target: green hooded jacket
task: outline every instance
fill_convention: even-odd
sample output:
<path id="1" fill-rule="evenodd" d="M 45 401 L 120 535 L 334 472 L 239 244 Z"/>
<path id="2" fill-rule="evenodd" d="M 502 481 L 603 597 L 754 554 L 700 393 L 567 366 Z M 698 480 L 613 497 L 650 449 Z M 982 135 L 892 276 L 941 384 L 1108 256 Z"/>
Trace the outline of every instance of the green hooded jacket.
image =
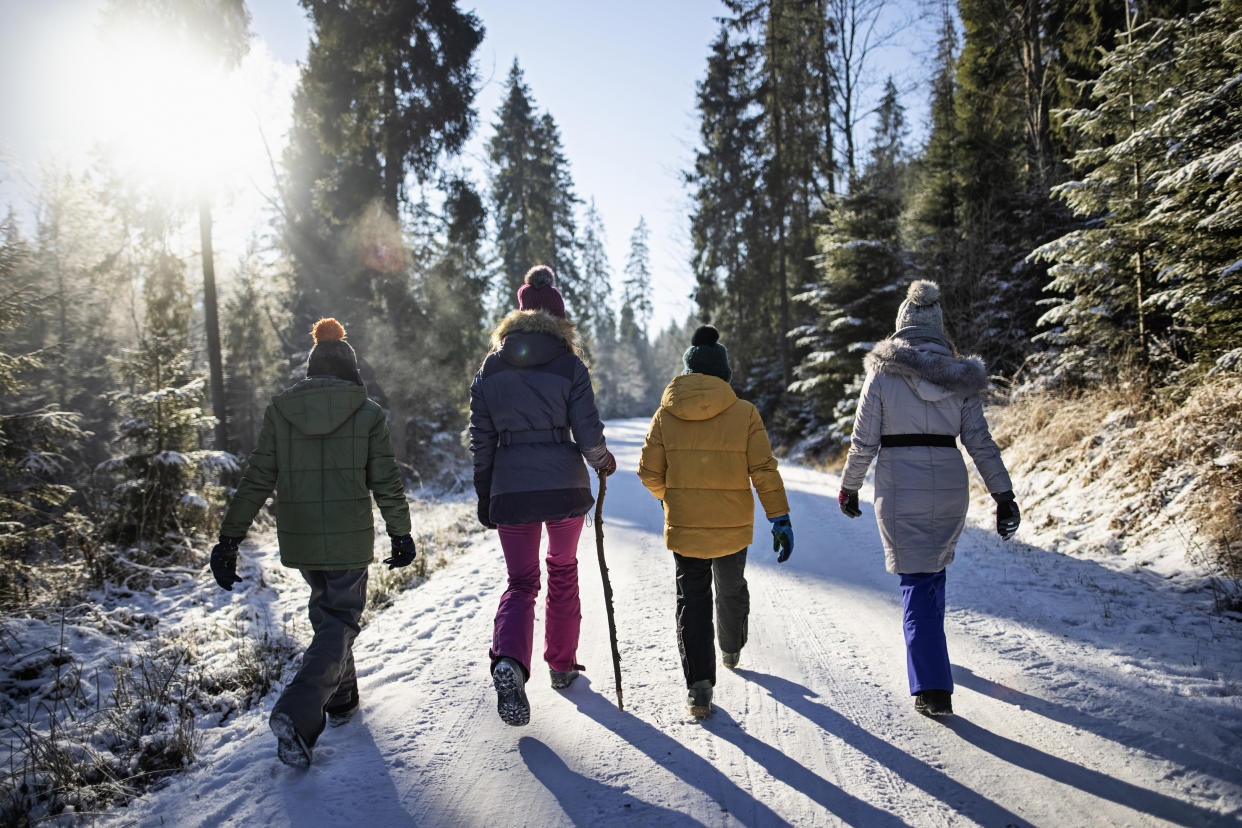
<path id="1" fill-rule="evenodd" d="M 372 563 L 374 542 L 371 494 L 380 510 L 390 535 L 403 535 L 412 531 L 408 503 L 392 449 L 385 414 L 378 404 L 367 398 L 364 387 L 336 378 L 312 377 L 275 396 L 266 410 L 257 448 L 250 455 L 244 476 L 230 503 L 219 534 L 243 538 L 258 511 L 275 489 L 278 538 L 282 564 L 289 567 L 316 570 L 358 569 Z"/>

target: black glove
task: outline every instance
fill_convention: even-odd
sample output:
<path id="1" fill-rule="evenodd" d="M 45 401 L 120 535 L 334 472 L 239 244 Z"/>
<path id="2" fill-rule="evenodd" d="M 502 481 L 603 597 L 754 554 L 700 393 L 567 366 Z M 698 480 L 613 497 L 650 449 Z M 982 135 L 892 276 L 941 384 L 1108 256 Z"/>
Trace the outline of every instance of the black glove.
<path id="1" fill-rule="evenodd" d="M 600 466 L 596 468 L 597 474 L 601 477 L 606 477 L 616 472 L 617 466 L 616 460 L 611 451 L 606 451 L 606 457 L 604 463 Z"/>
<path id="2" fill-rule="evenodd" d="M 851 518 L 855 518 L 862 515 L 858 499 L 858 490 L 853 490 L 842 488 L 839 493 L 838 498 L 838 502 L 842 513 Z"/>
<path id="3" fill-rule="evenodd" d="M 490 519 L 490 498 L 484 498 L 480 497 L 478 503 L 478 511 L 477 513 L 479 522 L 485 527 L 489 529 L 496 529 L 496 524 L 492 523 Z"/>
<path id="4" fill-rule="evenodd" d="M 411 535 L 407 533 L 399 536 L 390 535 L 392 551 L 391 557 L 383 559 L 383 563 L 388 564 L 390 570 L 410 565 L 414 561 L 416 554 L 416 545 Z"/>
<path id="5" fill-rule="evenodd" d="M 236 574 L 237 551 L 242 538 L 234 537 L 220 536 L 210 555 L 210 567 L 217 584 L 226 591 L 232 591 L 234 584 L 244 580 Z"/>
<path id="6" fill-rule="evenodd" d="M 999 493 L 993 493 L 992 497 L 996 500 L 996 529 L 999 536 L 1004 540 L 1009 540 L 1015 535 L 1020 523 L 1020 511 L 1013 492 L 1008 491 Z"/>
<path id="7" fill-rule="evenodd" d="M 776 518 L 770 518 L 773 541 L 773 551 L 778 553 L 777 562 L 782 563 L 789 558 L 793 548 L 794 540 L 791 522 L 787 514 Z"/>

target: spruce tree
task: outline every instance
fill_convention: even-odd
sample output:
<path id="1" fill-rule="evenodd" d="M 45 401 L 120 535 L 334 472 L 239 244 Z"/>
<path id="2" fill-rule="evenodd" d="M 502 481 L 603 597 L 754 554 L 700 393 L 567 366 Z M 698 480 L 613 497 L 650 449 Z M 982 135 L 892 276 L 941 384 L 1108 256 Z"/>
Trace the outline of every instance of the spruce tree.
<path id="1" fill-rule="evenodd" d="M 1032 257 L 1052 263 L 1049 290 L 1058 296 L 1042 321 L 1049 328 L 1039 337 L 1054 348 L 1059 376 L 1092 379 L 1114 375 L 1119 362 L 1136 364 L 1153 383 L 1174 378 L 1188 359 L 1208 362 L 1235 344 L 1242 327 L 1242 283 L 1240 276 L 1242 209 L 1237 154 L 1242 99 L 1236 80 L 1242 68 L 1242 42 L 1232 22 L 1239 7 L 1237 1 L 1215 4 L 1191 19 L 1132 21 L 1114 49 L 1103 56 L 1103 73 L 1091 85 L 1091 106 L 1068 113 L 1064 123 L 1080 135 L 1083 147 L 1071 162 L 1080 176 L 1055 191 L 1084 221 L 1083 226 L 1036 250 Z"/>
<path id="2" fill-rule="evenodd" d="M 1151 129 L 1166 139 L 1167 149 L 1156 161 L 1155 204 L 1145 223 L 1165 242 L 1156 249 L 1155 280 L 1149 302 L 1171 316 L 1177 337 L 1169 345 L 1185 357 L 1209 366 L 1222 352 L 1242 346 L 1242 93 L 1242 29 L 1237 24 L 1242 17 L 1242 1 L 1228 0 L 1208 4 L 1204 12 L 1174 22 L 1175 59 L 1159 66 L 1166 91 L 1158 98 L 1158 115 Z"/>
<path id="3" fill-rule="evenodd" d="M 612 269 L 606 249 L 605 229 L 593 197 L 589 203 L 584 217 L 581 247 L 581 278 L 583 299 L 576 318 L 580 333 L 591 343 L 598 343 L 607 348 L 615 334 L 615 321 L 612 308 Z"/>
<path id="4" fill-rule="evenodd" d="M 243 456 L 256 446 L 265 406 L 286 378 L 280 369 L 279 348 L 270 323 L 271 309 L 263 285 L 270 280 L 270 274 L 265 273 L 252 246 L 244 259 L 224 303 L 223 328 L 225 391 L 230 423 L 230 451 Z"/>
<path id="5" fill-rule="evenodd" d="M 754 184 L 759 174 L 758 161 L 760 117 L 756 109 L 757 84 L 754 78 L 754 45 L 748 41 L 734 42 L 723 24 L 708 59 L 706 78 L 699 84 L 697 96 L 702 147 L 697 151 L 693 170 L 686 174 L 687 183 L 693 185 L 695 206 L 691 215 L 690 230 L 693 249 L 692 267 L 696 278 L 695 298 L 704 322 L 713 319 L 740 339 L 756 327 L 749 314 L 760 290 L 752 282 L 756 275 L 747 263 L 762 234 L 760 195 Z"/>
<path id="6" fill-rule="evenodd" d="M 189 344 L 191 305 L 185 281 L 185 264 L 161 245 L 155 246 L 143 264 L 144 325 L 137 347 L 117 357 L 117 370 L 127 387 L 108 396 L 121 415 L 116 441 L 119 452 L 96 469 L 102 487 L 100 528 L 102 540 L 135 552 L 143 564 L 189 562 L 194 544 L 209 529 L 210 501 L 220 495 L 213 481 L 218 470 L 237 468 L 230 454 L 201 449 L 202 439 L 214 424 L 203 408 L 206 397 L 204 372 L 192 365 Z M 122 551 L 116 559 L 121 568 L 114 576 L 130 575 L 131 554 Z"/>
<path id="7" fill-rule="evenodd" d="M 28 248 L 18 234 L 12 214 L 0 223 L 0 336 L 7 342 L 0 350 L 0 607 L 43 599 L 47 579 L 40 575 L 40 566 L 58 558 L 63 562 L 72 548 L 81 547 L 89 529 L 86 519 L 69 504 L 75 490 L 65 482 L 74 462 L 69 458 L 88 435 L 83 431 L 79 414 L 54 405 L 30 404 L 26 375 L 43 367 L 42 354 L 9 351 L 8 340 L 15 328 L 39 314 L 46 303 Z"/>
<path id="8" fill-rule="evenodd" d="M 396 377 L 436 346 L 426 308 L 418 301 L 436 261 L 417 224 L 435 225 L 422 204 L 426 187 L 440 187 L 446 200 L 454 200 L 454 177 L 441 168 L 463 148 L 477 121 L 473 106 L 477 82 L 473 58 L 484 31 L 475 13 L 461 10 L 455 0 L 388 2 L 380 0 L 300 0 L 312 21 L 312 38 L 294 100 L 293 123 L 284 157 L 286 176 L 282 190 L 282 238 L 295 266 L 286 299 L 288 326 L 281 334 L 293 366 L 300 364 L 309 349 L 308 331 L 319 316 L 340 316 L 361 359 L 360 366 L 369 394 L 389 411 L 394 450 L 400 462 L 408 464 L 410 440 L 424 440 L 429 424 L 420 420 L 425 392 L 422 379 L 398 382 Z M 472 288 L 463 269 L 443 271 L 468 280 L 441 288 L 469 296 Z"/>
<path id="9" fill-rule="evenodd" d="M 393 320 L 408 309 L 409 261 L 400 224 L 411 201 L 406 190 L 412 177 L 420 183 L 436 182 L 441 161 L 460 153 L 477 119 L 473 106 L 477 80 L 472 60 L 484 30 L 475 14 L 461 11 L 455 2 L 386 3 L 379 0 L 299 0 L 312 19 L 312 37 L 294 101 L 290 142 L 284 153 L 283 237 L 298 269 L 289 301 L 292 319 L 285 338 L 294 346 L 304 341 L 312 323 L 321 315 L 345 314 L 344 309 L 378 304 Z M 355 341 L 365 350 L 368 341 L 366 319 L 359 313 L 349 320 Z"/>
<path id="10" fill-rule="evenodd" d="M 901 296 L 898 287 L 906 280 L 907 261 L 899 237 L 899 221 L 903 207 L 905 118 L 894 82 L 889 77 L 877 113 L 878 119 L 866 166 L 855 179 L 849 193 L 835 202 L 819 239 L 821 280 L 810 290 L 794 297 L 814 310 L 814 322 L 798 329 L 799 345 L 809 351 L 797 369 L 798 378 L 789 390 L 806 398 L 808 409 L 802 431 L 815 436 L 809 449 L 836 443 L 847 437 L 853 409 L 837 409 L 862 372 L 862 358 L 875 342 L 890 333 Z"/>
<path id="11" fill-rule="evenodd" d="M 516 58 L 507 79 L 507 94 L 497 112 L 494 135 L 488 140 L 492 213 L 495 232 L 494 240 L 500 260 L 500 280 L 498 287 L 503 308 L 508 303 L 531 265 L 546 264 L 554 269 L 570 315 L 575 317 L 588 298 L 577 266 L 578 246 L 575 212 L 579 203 L 554 119 L 549 113 L 539 114 Z"/>
<path id="12" fill-rule="evenodd" d="M 912 276 L 937 282 L 946 287 L 958 283 L 961 264 L 959 259 L 960 233 L 958 218 L 961 205 L 961 139 L 956 112 L 956 80 L 957 36 L 952 15 L 946 2 L 943 8 L 937 49 L 936 70 L 930 85 L 930 123 L 926 144 L 912 161 L 908 182 L 907 210 L 903 218 L 902 236 L 910 254 Z"/>
<path id="13" fill-rule="evenodd" d="M 629 252 L 624 270 L 625 278 L 623 284 L 623 303 L 632 309 L 634 327 L 630 333 L 646 338 L 653 310 L 651 296 L 650 231 L 644 218 L 640 216 L 639 221 L 631 235 Z"/>

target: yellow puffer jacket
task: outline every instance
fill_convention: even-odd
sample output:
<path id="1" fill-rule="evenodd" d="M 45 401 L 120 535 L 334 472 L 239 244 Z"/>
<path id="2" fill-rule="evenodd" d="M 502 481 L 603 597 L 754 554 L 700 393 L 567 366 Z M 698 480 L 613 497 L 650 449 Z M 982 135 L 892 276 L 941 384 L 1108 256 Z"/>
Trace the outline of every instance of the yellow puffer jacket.
<path id="1" fill-rule="evenodd" d="M 660 409 L 654 415 L 641 455 L 638 476 L 655 497 L 664 501 L 666 546 L 672 551 L 687 557 L 712 558 L 732 554 L 748 546 L 753 534 L 753 502 L 750 488 L 752 483 L 769 518 L 789 514 L 788 502 L 761 416 L 751 403 L 738 399 L 728 383 L 716 377 L 700 373 L 676 376 L 663 393 Z"/>

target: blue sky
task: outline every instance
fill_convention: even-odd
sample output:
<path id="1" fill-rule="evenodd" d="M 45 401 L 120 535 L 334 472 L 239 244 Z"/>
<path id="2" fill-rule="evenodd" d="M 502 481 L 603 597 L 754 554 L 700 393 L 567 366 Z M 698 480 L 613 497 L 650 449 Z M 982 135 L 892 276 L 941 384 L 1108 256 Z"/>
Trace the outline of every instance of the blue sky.
<path id="1" fill-rule="evenodd" d="M 483 142 L 490 134 L 510 63 L 517 57 L 539 108 L 550 112 L 560 127 L 577 193 L 584 201 L 594 198 L 605 222 L 612 265 L 620 277 L 631 232 L 642 215 L 650 226 L 656 326 L 691 313 L 688 225 L 690 197 L 680 177 L 691 164 L 697 140 L 694 87 L 704 73 L 709 44 L 719 28 L 714 18 L 725 12 L 718 0 L 629 0 L 625 3 L 601 2 L 478 0 L 459 4 L 477 12 L 488 32 L 476 56 L 482 84 L 478 97 L 479 127 L 462 163 L 483 183 Z M 41 161 L 85 156 L 91 136 L 78 133 L 73 103 L 50 108 L 48 87 L 39 81 L 75 58 L 48 45 L 91 33 L 102 0 L 0 0 L 0 149 L 6 156 L 9 182 L 0 182 L 0 203 L 27 198 Z M 279 120 L 282 97 L 296 78 L 294 66 L 305 54 L 310 29 L 297 0 L 249 0 L 258 72 L 274 100 L 266 114 Z M 262 205 L 261 190 L 271 186 L 251 175 L 218 209 L 225 245 L 241 246 Z M 914 45 L 880 55 L 875 73 L 878 82 L 891 70 L 909 82 L 929 38 L 912 29 L 902 40 Z M 924 115 L 917 108 L 909 114 L 917 127 Z"/>

